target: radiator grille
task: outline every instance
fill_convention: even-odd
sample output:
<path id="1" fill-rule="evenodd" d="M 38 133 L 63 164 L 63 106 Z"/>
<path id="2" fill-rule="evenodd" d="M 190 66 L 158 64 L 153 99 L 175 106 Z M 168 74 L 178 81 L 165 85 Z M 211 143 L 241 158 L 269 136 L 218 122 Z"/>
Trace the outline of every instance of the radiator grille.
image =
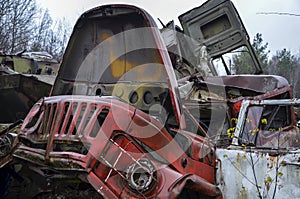
<path id="1" fill-rule="evenodd" d="M 61 101 L 59 102 L 45 102 L 43 107 L 44 113 L 41 125 L 38 131 L 39 135 L 40 134 L 48 135 L 53 133 L 57 137 L 69 137 L 67 136 L 78 137 L 84 136 L 96 137 L 101 127 L 109 112 L 109 109 L 95 103 L 82 102 L 66 101 Z"/>

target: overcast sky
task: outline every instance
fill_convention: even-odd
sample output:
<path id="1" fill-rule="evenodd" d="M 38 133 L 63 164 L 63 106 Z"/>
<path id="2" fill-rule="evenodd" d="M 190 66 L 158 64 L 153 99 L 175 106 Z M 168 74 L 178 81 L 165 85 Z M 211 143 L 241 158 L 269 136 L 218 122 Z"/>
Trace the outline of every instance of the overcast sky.
<path id="1" fill-rule="evenodd" d="M 276 12 L 297 14 L 300 15 L 300 0 L 232 0 L 237 9 L 252 40 L 254 35 L 257 33 L 262 33 L 264 42 L 268 42 L 271 54 L 275 54 L 277 50 L 281 50 L 285 48 L 292 51 L 293 54 L 299 54 L 300 50 L 300 16 L 276 15 L 271 15 L 257 14 L 260 12 Z M 154 19 L 159 18 L 165 23 L 171 20 L 176 20 L 179 15 L 193 8 L 201 5 L 206 0 L 192 0 L 178 1 L 164 0 L 160 1 L 146 0 L 124 0 L 120 1 L 106 0 L 37 0 L 37 2 L 40 6 L 49 10 L 52 17 L 55 18 L 61 18 L 65 17 L 71 23 L 72 27 L 81 13 L 93 7 L 105 4 L 114 3 L 126 3 L 135 5 L 141 7 L 150 13 Z"/>

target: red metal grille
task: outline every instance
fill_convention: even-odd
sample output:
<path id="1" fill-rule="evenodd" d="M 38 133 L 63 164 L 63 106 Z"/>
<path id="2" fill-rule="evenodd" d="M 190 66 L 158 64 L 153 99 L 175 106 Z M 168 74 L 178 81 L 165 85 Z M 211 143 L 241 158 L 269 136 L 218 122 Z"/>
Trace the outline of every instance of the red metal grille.
<path id="1" fill-rule="evenodd" d="M 96 103 L 90 102 L 80 102 L 69 100 L 62 100 L 58 102 L 49 100 L 45 102 L 43 107 L 44 111 L 43 119 L 40 127 L 38 131 L 39 134 L 47 135 L 54 134 L 55 137 L 59 137 L 64 138 L 68 137 L 79 138 L 85 136 L 96 137 L 99 131 L 101 126 L 109 113 L 109 109 L 102 106 Z"/>

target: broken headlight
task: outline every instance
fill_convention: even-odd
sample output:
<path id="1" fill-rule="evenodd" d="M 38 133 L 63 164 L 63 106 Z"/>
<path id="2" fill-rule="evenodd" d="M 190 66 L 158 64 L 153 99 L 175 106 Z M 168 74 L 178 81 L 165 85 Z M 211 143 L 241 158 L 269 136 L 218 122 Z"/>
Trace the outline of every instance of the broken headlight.
<path id="1" fill-rule="evenodd" d="M 145 192 L 149 190 L 154 187 L 157 183 L 157 174 L 155 168 L 151 162 L 149 160 L 145 159 L 140 159 L 129 166 L 127 170 L 126 175 L 128 185 L 131 190 L 138 193 L 141 192 Z"/>

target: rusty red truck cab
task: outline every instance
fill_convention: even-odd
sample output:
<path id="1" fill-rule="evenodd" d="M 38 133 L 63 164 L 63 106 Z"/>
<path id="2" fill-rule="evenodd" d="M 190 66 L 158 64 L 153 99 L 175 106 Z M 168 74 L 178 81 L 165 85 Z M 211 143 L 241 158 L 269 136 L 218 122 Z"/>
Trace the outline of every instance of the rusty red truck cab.
<path id="1" fill-rule="evenodd" d="M 178 92 L 178 88 L 170 58 L 159 31 L 150 15 L 142 9 L 127 5 L 107 5 L 95 8 L 84 13 L 76 23 L 50 96 L 42 99 L 36 103 L 24 121 L 18 138 L 19 142 L 13 153 L 13 165 L 18 165 L 23 178 L 31 182 L 29 187 L 32 191 L 19 190 L 25 198 L 53 196 L 73 197 L 72 190 L 80 197 L 105 198 L 162 198 L 197 197 L 216 198 L 222 196 L 215 183 L 215 158 L 214 147 L 205 140 L 206 133 L 192 116 L 183 110 Z M 8 191 L 8 197 L 15 197 L 16 193 Z M 40 176 L 37 181 L 33 176 Z"/>

